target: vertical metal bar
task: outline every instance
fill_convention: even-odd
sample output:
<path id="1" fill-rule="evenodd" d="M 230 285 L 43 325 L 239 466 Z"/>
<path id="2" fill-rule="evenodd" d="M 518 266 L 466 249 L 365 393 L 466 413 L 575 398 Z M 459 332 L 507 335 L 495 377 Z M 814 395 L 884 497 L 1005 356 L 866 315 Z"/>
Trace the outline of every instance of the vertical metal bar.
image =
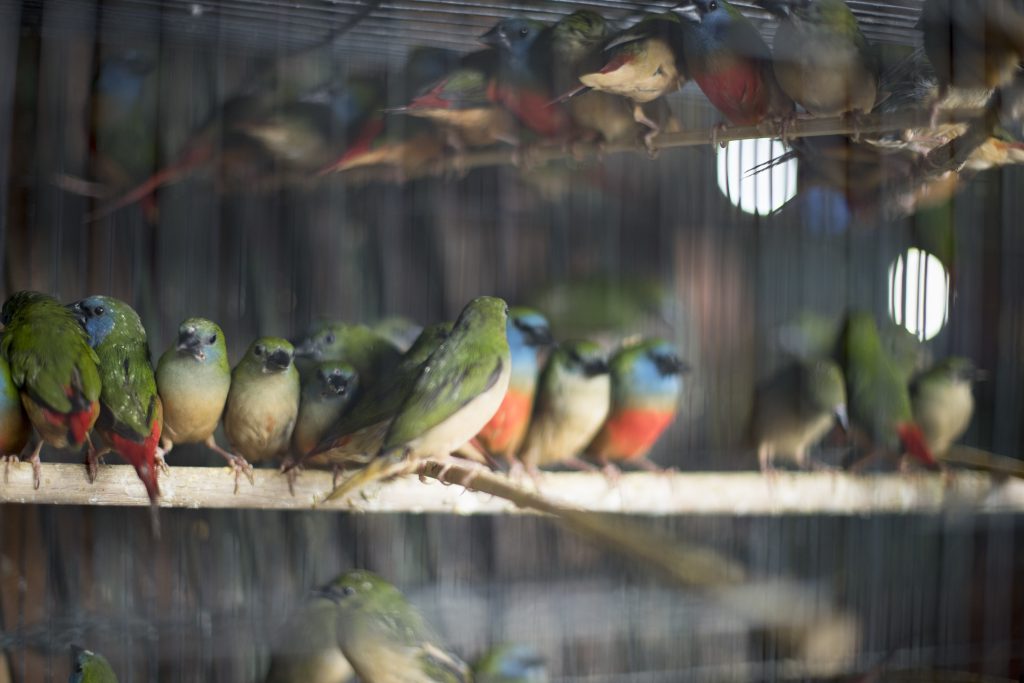
<path id="1" fill-rule="evenodd" d="M 18 35 L 20 24 L 21 5 L 17 2 L 0 2 L 0 244 L 4 249 L 4 257 L 0 259 L 0 286 L 7 290 L 7 241 L 9 213 L 8 208 L 10 173 L 10 151 L 14 113 L 14 90 L 18 61 L 17 57 L 19 44 Z"/>

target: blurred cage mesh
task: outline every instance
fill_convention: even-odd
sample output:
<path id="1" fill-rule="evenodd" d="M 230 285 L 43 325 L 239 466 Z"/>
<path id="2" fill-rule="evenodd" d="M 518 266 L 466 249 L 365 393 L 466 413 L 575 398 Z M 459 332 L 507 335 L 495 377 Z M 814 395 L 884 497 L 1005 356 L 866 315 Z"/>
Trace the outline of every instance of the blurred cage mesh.
<path id="1" fill-rule="evenodd" d="M 295 178 L 276 167 L 240 181 L 221 171 L 194 173 L 160 189 L 155 216 L 137 204 L 90 222 L 99 200 L 68 191 L 65 179 L 92 177 L 88 110 L 97 62 L 130 51 L 153 61 L 145 86 L 155 106 L 144 130 L 154 149 L 151 171 L 173 161 L 192 132 L 271 64 L 283 89 L 297 73 L 329 80 L 366 72 L 401 92 L 405 56 L 418 44 L 469 51 L 495 20 L 518 11 L 548 22 L 582 6 L 626 22 L 651 5 L 629 2 L 476 3 L 408 1 L 0 0 L 0 228 L 3 288 L 47 290 L 66 300 L 103 292 L 133 303 L 144 320 L 155 355 L 168 346 L 182 318 L 204 314 L 223 325 L 234 361 L 257 334 L 294 335 L 319 316 L 365 321 L 396 314 L 427 322 L 453 316 L 470 297 L 486 292 L 545 310 L 559 338 L 586 332 L 567 292 L 594 291 L 591 304 L 615 323 L 603 342 L 642 332 L 671 338 L 691 367 L 678 418 L 652 457 L 684 471 L 751 468 L 754 456 L 741 445 L 753 385 L 783 361 L 773 331 L 805 310 L 835 315 L 851 307 L 866 308 L 918 331 L 936 357 L 954 353 L 971 357 L 991 378 L 975 388 L 977 410 L 965 443 L 1016 458 L 1021 449 L 1024 381 L 1022 171 L 1013 166 L 980 174 L 953 200 L 957 256 L 956 291 L 935 307 L 924 302 L 950 275 L 912 247 L 913 218 L 852 215 L 804 193 L 796 162 L 749 180 L 746 170 L 777 153 L 768 142 L 666 149 L 654 161 L 642 153 L 612 154 L 597 162 L 492 166 L 405 181 Z M 376 570 L 401 586 L 466 657 L 497 641 L 527 642 L 546 658 L 554 681 L 780 680 L 805 676 L 786 667 L 793 655 L 699 593 L 682 590 L 537 518 L 165 510 L 163 541 L 152 541 L 145 510 L 5 505 L 0 512 L 0 591 L 5 669 L 17 681 L 65 681 L 68 642 L 84 642 L 107 655 L 123 681 L 260 681 L 275 633 L 303 591 L 354 565 Z M 956 669 L 1015 681 L 1024 667 L 1024 559 L 1020 516 L 959 511 L 929 515 L 658 518 L 648 522 L 683 538 L 700 540 L 743 563 L 758 577 L 794 577 L 856 619 L 856 659 L 849 675 L 888 662 L 893 668 Z M 920 1 L 851 2 L 870 41 L 915 46 Z M 718 118 L 692 83 L 668 100 L 685 127 L 710 129 Z M 737 2 L 770 40 L 773 24 L 759 8 Z M 181 448 L 171 464 L 209 462 L 203 450 Z M 331 31 L 359 19 L 335 40 Z"/>

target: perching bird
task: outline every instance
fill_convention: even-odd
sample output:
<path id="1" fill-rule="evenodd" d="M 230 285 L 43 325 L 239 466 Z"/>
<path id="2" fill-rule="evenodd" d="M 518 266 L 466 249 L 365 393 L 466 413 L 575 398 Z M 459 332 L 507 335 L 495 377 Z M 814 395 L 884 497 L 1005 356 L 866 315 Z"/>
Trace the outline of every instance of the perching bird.
<path id="1" fill-rule="evenodd" d="M 232 371 L 231 384 L 224 415 L 225 432 L 233 449 L 250 462 L 262 462 L 275 458 L 287 457 L 300 403 L 300 383 L 299 374 L 293 362 L 294 348 L 287 340 L 271 337 L 262 337 L 253 342 L 242 359 Z"/>
<path id="2" fill-rule="evenodd" d="M 179 325 L 177 341 L 160 357 L 156 371 L 157 388 L 164 408 L 164 427 L 161 443 L 166 456 L 176 444 L 202 443 L 225 459 L 235 472 L 236 480 L 243 473 L 251 479 L 251 466 L 242 458 L 220 447 L 216 442 L 214 434 L 223 414 L 231 383 L 231 371 L 223 330 L 215 323 L 205 318 L 188 318 Z"/>
<path id="3" fill-rule="evenodd" d="M 362 683 L 469 683 L 472 679 L 470 669 L 440 638 L 415 607 L 411 605 L 397 588 L 375 574 L 362 570 L 355 570 L 342 575 L 320 590 L 320 594 L 335 602 L 337 614 L 336 627 L 339 646 Z"/>
<path id="4" fill-rule="evenodd" d="M 292 448 L 296 458 L 301 458 L 318 445 L 328 430 L 351 406 L 358 387 L 358 373 L 350 364 L 339 361 L 326 361 L 317 365 L 315 372 L 303 383 L 298 414 L 292 437 Z"/>
<path id="5" fill-rule="evenodd" d="M 515 456 L 525 436 L 532 411 L 539 371 L 538 351 L 542 347 L 550 345 L 553 340 L 547 319 L 537 311 L 523 307 L 510 308 L 507 329 L 507 336 L 511 355 L 512 373 L 508 390 L 498 410 L 476 437 L 482 447 L 490 454 L 502 458 L 510 467 L 515 461 Z"/>
<path id="6" fill-rule="evenodd" d="M 955 442 L 968 430 L 974 411 L 974 401 L 972 385 L 980 376 L 971 359 L 961 357 L 948 357 L 915 378 L 911 384 L 910 391 L 914 420 L 919 425 L 930 450 L 935 457 L 941 459 Z"/>
<path id="7" fill-rule="evenodd" d="M 72 313 L 50 296 L 36 292 L 22 291 L 11 296 L 3 305 L 0 321 L 5 327 L 0 352 L 10 365 L 12 381 L 19 392 L 29 418 L 40 437 L 29 459 L 33 467 L 35 488 L 39 488 L 40 478 L 39 454 L 44 442 L 58 448 L 81 449 L 100 412 L 101 379 L 97 367 L 99 359 L 88 343 L 88 337 Z"/>
<path id="8" fill-rule="evenodd" d="M 531 647 L 515 644 L 508 644 L 492 648 L 482 655 L 472 666 L 474 683 L 546 683 L 549 679 L 544 661 Z"/>
<path id="9" fill-rule="evenodd" d="M 784 121 L 794 114 L 794 105 L 776 80 L 768 47 L 754 25 L 737 9 L 726 0 L 694 0 L 700 20 L 699 26 L 689 33 L 684 44 L 686 63 L 690 78 L 696 81 L 710 102 L 734 125 L 757 125 L 767 118 Z"/>
<path id="10" fill-rule="evenodd" d="M 146 332 L 138 315 L 127 303 L 112 297 L 95 295 L 79 300 L 69 306 L 89 336 L 89 343 L 99 358 L 98 368 L 102 384 L 100 399 L 101 410 L 95 428 L 106 444 L 108 450 L 112 450 L 134 467 L 147 492 L 152 505 L 157 505 L 159 497 L 158 463 L 162 458 L 158 451 L 163 422 L 161 402 L 151 364 Z M 88 459 L 90 480 L 95 478 L 98 465 L 98 454 L 92 452 Z"/>
<path id="11" fill-rule="evenodd" d="M 1017 0 L 925 0 L 918 26 L 923 32 L 925 50 L 938 78 L 941 96 L 951 86 L 969 89 L 989 89 L 1001 86 L 1013 79 L 1024 59 L 1024 4 Z"/>
<path id="12" fill-rule="evenodd" d="M 935 467 L 936 463 L 919 425 L 914 421 L 906 379 L 885 351 L 875 322 L 870 313 L 851 311 L 839 339 L 837 354 L 846 384 L 850 423 L 854 431 L 867 439 L 867 454 L 857 465 L 881 458 L 886 459 L 897 458 L 905 453 L 927 466 Z"/>
<path id="13" fill-rule="evenodd" d="M 870 113 L 876 101 L 878 78 L 876 60 L 856 18 L 844 0 L 759 0 L 761 5 L 781 18 L 773 42 L 774 72 L 780 86 L 794 101 L 815 116 L 836 116 L 850 112 Z"/>
<path id="14" fill-rule="evenodd" d="M 589 341 L 571 341 L 560 344 L 551 354 L 541 374 L 530 425 L 519 455 L 528 472 L 535 475 L 538 468 L 564 463 L 579 464 L 577 457 L 599 431 L 608 415 L 610 400 L 610 383 L 609 370 L 604 351 L 596 344 Z"/>
<path id="15" fill-rule="evenodd" d="M 374 481 L 410 471 L 422 459 L 435 458 L 444 459 L 471 440 L 496 413 L 507 391 L 511 374 L 510 350 L 506 335 L 508 307 L 502 299 L 484 296 L 473 300 L 464 308 L 448 336 L 423 364 L 388 429 L 380 449 L 366 465 L 340 485 L 328 498 L 342 497 Z"/>
<path id="16" fill-rule="evenodd" d="M 498 55 L 498 65 L 494 78 L 488 86 L 488 99 L 510 111 L 525 127 L 542 138 L 558 137 L 568 132 L 570 123 L 567 111 L 559 104 L 551 104 L 555 95 L 553 79 L 554 62 L 552 54 L 551 27 L 534 20 L 514 15 L 500 21 L 480 38 L 481 42 L 495 49 Z"/>
<path id="17" fill-rule="evenodd" d="M 614 463 L 631 463 L 646 469 L 657 471 L 659 467 L 647 459 L 647 454 L 675 418 L 682 388 L 682 374 L 689 371 L 689 367 L 679 356 L 673 345 L 662 339 L 652 339 L 625 346 L 609 360 L 610 386 L 610 408 L 604 424 L 585 452 L 605 468 L 614 467 Z"/>
<path id="18" fill-rule="evenodd" d="M 279 630 L 280 635 L 273 644 L 270 666 L 264 683 L 347 683 L 354 675 L 354 671 L 339 647 L 336 625 L 339 611 L 336 602 L 323 596 L 318 589 L 312 593 Z"/>
<path id="19" fill-rule="evenodd" d="M 300 460 L 300 465 L 321 466 L 330 465 L 338 469 L 348 469 L 363 466 L 379 451 L 391 422 L 394 418 L 421 371 L 424 364 L 451 332 L 452 325 L 448 322 L 441 322 L 425 328 L 394 369 L 365 391 L 358 399 L 350 411 L 330 429 L 318 446 Z"/>
<path id="20" fill-rule="evenodd" d="M 72 645 L 71 650 L 72 671 L 68 683 L 117 683 L 117 678 L 107 659 L 100 654 Z"/>
<path id="21" fill-rule="evenodd" d="M 750 430 L 750 437 L 757 450 L 758 460 L 762 472 L 771 472 L 776 459 L 781 456 L 793 460 L 801 469 L 808 466 L 809 449 L 829 433 L 837 420 L 845 431 L 849 426 L 846 392 L 842 369 L 829 359 L 808 359 L 795 361 L 784 366 L 755 388 Z"/>
<path id="22" fill-rule="evenodd" d="M 354 367 L 359 376 L 360 384 L 364 387 L 372 386 L 378 379 L 392 370 L 400 362 L 401 354 L 388 339 L 364 325 L 325 320 L 313 324 L 302 339 L 295 346 L 296 363 L 304 376 L 311 372 L 317 363 L 325 361 L 343 361 Z"/>
<path id="23" fill-rule="evenodd" d="M 7 462 L 8 459 L 16 459 L 26 446 L 31 435 L 32 428 L 24 409 L 19 392 L 12 379 L 10 366 L 5 358 L 0 354 L 0 458 Z"/>
<path id="24" fill-rule="evenodd" d="M 373 167 L 388 172 L 395 182 L 403 182 L 415 174 L 429 171 L 432 165 L 443 157 L 444 141 L 437 128 L 428 122 L 415 119 L 376 118 L 369 121 L 357 137 L 351 142 L 342 155 L 320 171 L 320 175 L 328 173 L 341 173 L 357 169 Z"/>
<path id="25" fill-rule="evenodd" d="M 583 87 L 625 97 L 633 102 L 633 120 L 649 129 L 644 139 L 648 149 L 652 148 L 654 138 L 662 129 L 661 117 L 650 117 L 643 106 L 678 89 L 689 77 L 684 55 L 684 46 L 694 31 L 693 22 L 688 19 L 683 19 L 670 12 L 660 14 L 647 14 L 640 22 L 611 39 L 605 47 L 606 60 L 598 69 L 580 75 L 579 80 Z"/>

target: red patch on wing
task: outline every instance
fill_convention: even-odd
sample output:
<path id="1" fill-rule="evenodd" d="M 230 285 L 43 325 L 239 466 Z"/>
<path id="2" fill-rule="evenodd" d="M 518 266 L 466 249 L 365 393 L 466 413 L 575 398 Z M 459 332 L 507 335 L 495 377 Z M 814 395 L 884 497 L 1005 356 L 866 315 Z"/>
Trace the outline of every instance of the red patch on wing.
<path id="1" fill-rule="evenodd" d="M 487 95 L 489 100 L 501 105 L 510 111 L 530 129 L 541 136 L 548 137 L 556 136 L 566 131 L 569 123 L 568 115 L 563 107 L 552 104 L 550 94 L 524 87 L 516 87 L 492 82 L 488 88 Z"/>
<path id="2" fill-rule="evenodd" d="M 897 431 L 903 447 L 908 454 L 922 463 L 930 467 L 937 467 L 937 463 L 926 442 L 923 434 L 919 426 L 912 422 L 908 422 L 897 425 Z"/>
<path id="3" fill-rule="evenodd" d="M 532 396 L 510 389 L 506 394 L 502 403 L 493 417 L 481 430 L 477 437 L 486 451 L 496 454 L 502 454 L 511 453 L 518 446 L 526 432 L 532 408 Z"/>
<path id="4" fill-rule="evenodd" d="M 382 117 L 377 117 L 368 121 L 363 127 L 356 139 L 346 150 L 338 160 L 331 164 L 320 172 L 322 174 L 329 172 L 341 166 L 355 158 L 370 151 L 375 140 L 381 135 L 385 128 L 385 123 Z"/>
<path id="5" fill-rule="evenodd" d="M 448 109 L 452 107 L 452 101 L 446 98 L 444 93 L 444 89 L 448 83 L 447 78 L 439 83 L 433 88 L 427 92 L 415 98 L 407 105 L 407 109 Z"/>
<path id="6" fill-rule="evenodd" d="M 660 411 L 648 409 L 621 409 L 609 416 L 600 434 L 595 440 L 594 455 L 602 455 L 610 459 L 627 460 L 644 456 L 653 446 L 664 431 L 674 419 L 675 411 Z"/>
<path id="7" fill-rule="evenodd" d="M 620 52 L 612 57 L 600 70 L 599 73 L 604 74 L 612 73 L 627 64 L 634 60 L 634 56 Z"/>
<path id="8" fill-rule="evenodd" d="M 755 125 L 761 122 L 768 110 L 769 104 L 768 92 L 757 64 L 742 62 L 736 65 L 710 74 L 696 75 L 694 78 L 708 99 L 733 125 Z"/>
<path id="9" fill-rule="evenodd" d="M 141 442 L 130 439 L 112 431 L 104 431 L 103 436 L 120 456 L 135 468 L 139 479 L 143 482 L 150 500 L 155 503 L 159 499 L 158 471 L 156 464 L 156 452 L 161 432 L 161 424 L 159 420 L 154 420 L 153 426 L 149 435 Z"/>
<path id="10" fill-rule="evenodd" d="M 75 411 L 65 414 L 40 406 L 42 414 L 49 423 L 53 426 L 66 429 L 69 446 L 73 448 L 81 447 L 99 415 L 99 402 L 93 402 L 88 409 Z"/>

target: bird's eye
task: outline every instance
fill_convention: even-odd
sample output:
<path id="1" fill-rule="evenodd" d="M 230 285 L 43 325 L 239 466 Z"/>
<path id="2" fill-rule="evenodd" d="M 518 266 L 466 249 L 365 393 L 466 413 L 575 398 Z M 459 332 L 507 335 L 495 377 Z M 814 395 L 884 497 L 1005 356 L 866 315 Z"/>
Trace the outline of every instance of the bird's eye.
<path id="1" fill-rule="evenodd" d="M 258 345 L 254 347 L 254 354 L 258 356 L 262 356 L 264 353 L 264 348 L 262 345 Z"/>
<path id="2" fill-rule="evenodd" d="M 718 8 L 718 4 L 716 1 L 712 0 L 713 1 L 709 3 L 709 10 L 713 11 L 717 9 Z"/>
<path id="3" fill-rule="evenodd" d="M 103 306 L 96 306 L 94 310 L 95 315 L 100 316 L 104 314 L 105 310 Z"/>
<path id="4" fill-rule="evenodd" d="M 329 344 L 333 344 L 335 340 L 335 335 L 332 333 L 328 333 L 325 338 L 325 343 Z"/>
<path id="5" fill-rule="evenodd" d="M 213 345 L 217 341 L 217 337 L 216 333 L 214 333 L 208 338 L 207 342 L 209 345 Z"/>
<path id="6" fill-rule="evenodd" d="M 528 27 L 524 27 L 520 29 L 520 36 L 524 37 L 528 35 L 529 31 Z"/>
<path id="7" fill-rule="evenodd" d="M 343 586 L 342 593 L 346 596 L 351 596 L 356 593 L 356 589 L 352 586 Z"/>

